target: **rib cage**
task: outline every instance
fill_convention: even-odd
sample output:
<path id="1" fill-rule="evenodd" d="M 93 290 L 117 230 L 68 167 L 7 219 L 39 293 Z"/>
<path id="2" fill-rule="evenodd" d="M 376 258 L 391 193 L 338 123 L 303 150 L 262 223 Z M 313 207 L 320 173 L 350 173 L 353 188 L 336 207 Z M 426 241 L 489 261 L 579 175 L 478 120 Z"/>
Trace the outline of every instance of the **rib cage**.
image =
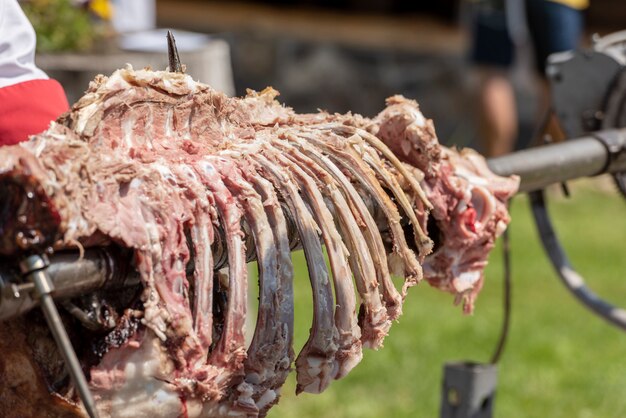
<path id="1" fill-rule="evenodd" d="M 294 227 L 306 258 L 313 293 L 314 311 L 310 337 L 295 360 L 298 391 L 320 393 L 335 379 L 345 376 L 362 358 L 362 347 L 379 349 L 393 321 L 400 316 L 407 288 L 421 281 L 425 265 L 429 281 L 465 300 L 468 311 L 481 284 L 487 250 L 509 221 L 503 203 L 516 189 L 516 179 L 501 179 L 503 186 L 491 194 L 488 187 L 471 182 L 483 174 L 475 156 L 439 150 L 433 131 L 416 118 L 417 103 L 396 97 L 390 100 L 388 110 L 373 121 L 353 115 L 299 115 L 277 103 L 273 89 L 232 100 L 183 74 L 126 69 L 95 80 L 83 98 L 50 129 L 12 151 L 0 150 L 0 173 L 30 172 L 61 216 L 55 246 L 90 245 L 96 235 L 134 250 L 135 262 L 144 286 L 141 309 L 135 311 L 143 326 L 117 347 L 111 347 L 91 369 L 91 386 L 103 416 L 176 416 L 184 410 L 188 416 L 263 416 L 276 401 L 293 361 L 293 272 L 290 257 Z M 245 347 L 244 332 L 248 283 L 246 259 L 253 250 L 258 263 L 260 296 L 256 328 L 250 347 Z M 428 259 L 434 244 L 425 232 L 430 210 L 436 217 L 445 244 Z M 479 187 L 486 191 L 479 223 L 467 219 L 481 194 L 471 192 Z M 467 223 L 483 232 L 456 245 L 455 235 Z M 389 121 L 399 118 L 395 112 L 408 116 L 390 134 Z M 219 295 L 227 293 L 227 307 L 216 316 Z M 400 291 L 391 280 L 391 273 L 406 278 Z M 193 253 L 194 272 L 191 278 L 184 273 Z M 471 258 L 464 259 L 463 248 L 470 248 Z M 226 259 L 226 268 L 213 271 Z M 328 251 L 328 266 L 321 246 Z M 472 272 L 472 284 L 464 275 Z"/>

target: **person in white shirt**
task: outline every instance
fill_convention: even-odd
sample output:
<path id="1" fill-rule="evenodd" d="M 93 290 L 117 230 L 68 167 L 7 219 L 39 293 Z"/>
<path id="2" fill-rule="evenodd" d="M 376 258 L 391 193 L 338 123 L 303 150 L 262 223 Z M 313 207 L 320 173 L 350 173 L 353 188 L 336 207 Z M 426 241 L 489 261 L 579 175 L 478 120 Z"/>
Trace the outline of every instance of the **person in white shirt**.
<path id="1" fill-rule="evenodd" d="M 14 144 L 27 139 L 29 135 L 38 133 L 46 129 L 51 121 L 55 119 L 69 108 L 65 94 L 61 85 L 55 80 L 49 79 L 45 73 L 34 64 L 36 38 L 34 29 L 24 14 L 16 0 L 0 0 L 0 146 Z"/>

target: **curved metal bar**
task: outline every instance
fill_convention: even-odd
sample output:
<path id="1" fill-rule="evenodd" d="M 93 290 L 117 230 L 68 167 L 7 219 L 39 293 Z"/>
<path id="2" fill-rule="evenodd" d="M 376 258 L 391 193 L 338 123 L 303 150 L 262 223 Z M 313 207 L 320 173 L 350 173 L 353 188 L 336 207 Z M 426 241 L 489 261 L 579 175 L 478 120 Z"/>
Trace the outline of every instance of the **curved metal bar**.
<path id="1" fill-rule="evenodd" d="M 626 310 L 614 306 L 601 298 L 587 287 L 583 277 L 575 271 L 559 241 L 553 228 L 546 206 L 543 189 L 529 193 L 532 211 L 543 246 L 550 260 L 561 280 L 572 294 L 589 309 L 608 322 L 626 331 Z"/>
<path id="2" fill-rule="evenodd" d="M 500 336 L 494 352 L 489 363 L 493 364 L 497 364 L 504 350 L 509 334 L 511 316 L 512 294 L 511 266 L 509 229 L 506 229 L 502 236 L 503 265 L 504 267 L 503 300 L 503 321 Z"/>

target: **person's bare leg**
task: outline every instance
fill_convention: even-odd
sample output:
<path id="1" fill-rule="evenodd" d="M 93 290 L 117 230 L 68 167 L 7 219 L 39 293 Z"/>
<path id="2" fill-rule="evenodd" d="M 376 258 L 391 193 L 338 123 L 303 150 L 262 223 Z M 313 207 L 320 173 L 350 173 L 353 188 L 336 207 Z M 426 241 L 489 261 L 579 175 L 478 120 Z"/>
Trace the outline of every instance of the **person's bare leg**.
<path id="1" fill-rule="evenodd" d="M 540 99 L 540 106 L 539 104 L 540 113 L 538 119 L 543 125 L 539 127 L 542 138 L 539 138 L 543 141 L 545 136 L 548 136 L 551 142 L 560 142 L 565 140 L 566 136 L 561 126 L 557 117 L 552 110 L 551 103 L 551 93 L 550 86 L 546 79 L 540 78 L 538 82 L 538 86 Z"/>
<path id="2" fill-rule="evenodd" d="M 509 80 L 503 72 L 484 69 L 480 71 L 479 93 L 478 102 L 479 107 L 480 133 L 485 155 L 491 157 L 508 153 L 513 151 L 518 129 L 517 113 L 514 90 Z"/>

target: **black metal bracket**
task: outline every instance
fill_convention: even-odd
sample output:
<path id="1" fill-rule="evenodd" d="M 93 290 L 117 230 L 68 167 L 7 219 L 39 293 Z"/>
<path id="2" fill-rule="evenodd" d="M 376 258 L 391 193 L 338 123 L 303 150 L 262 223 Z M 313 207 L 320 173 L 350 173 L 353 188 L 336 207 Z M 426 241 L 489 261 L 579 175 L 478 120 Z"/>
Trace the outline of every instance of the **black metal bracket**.
<path id="1" fill-rule="evenodd" d="M 482 364 L 462 362 L 463 363 L 447 363 L 444 368 L 444 376 L 442 394 L 440 418 L 491 418 L 493 414 L 493 409 L 497 383 L 497 366 L 493 364 Z"/>

